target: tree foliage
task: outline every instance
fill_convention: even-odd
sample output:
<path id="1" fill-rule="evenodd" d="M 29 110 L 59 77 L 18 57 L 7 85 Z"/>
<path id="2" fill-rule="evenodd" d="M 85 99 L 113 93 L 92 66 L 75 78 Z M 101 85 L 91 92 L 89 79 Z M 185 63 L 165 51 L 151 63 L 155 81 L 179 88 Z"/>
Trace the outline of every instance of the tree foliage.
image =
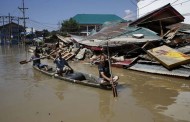
<path id="1" fill-rule="evenodd" d="M 43 35 L 44 37 L 48 37 L 50 34 L 50 32 L 46 29 L 43 30 Z"/>
<path id="2" fill-rule="evenodd" d="M 35 33 L 37 37 L 46 37 L 50 36 L 50 32 L 46 29 L 45 29 L 41 31 L 36 31 Z"/>
<path id="3" fill-rule="evenodd" d="M 63 21 L 62 25 L 60 30 L 63 32 L 69 32 L 67 33 L 74 32 L 78 32 L 79 28 L 79 25 L 74 19 L 70 18 L 69 20 Z"/>

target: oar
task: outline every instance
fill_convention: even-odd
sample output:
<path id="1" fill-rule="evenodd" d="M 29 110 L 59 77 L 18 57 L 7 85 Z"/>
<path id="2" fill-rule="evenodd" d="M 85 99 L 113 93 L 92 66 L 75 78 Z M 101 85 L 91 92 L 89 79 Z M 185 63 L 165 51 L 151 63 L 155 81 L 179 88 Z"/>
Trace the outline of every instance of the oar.
<path id="1" fill-rule="evenodd" d="M 113 82 L 113 77 L 112 72 L 110 59 L 110 55 L 109 51 L 108 42 L 107 43 L 107 50 L 108 56 L 109 68 L 111 76 L 111 80 L 112 86 L 113 96 L 116 97 L 118 96 L 116 86 Z"/>
<path id="2" fill-rule="evenodd" d="M 19 62 L 21 64 L 25 64 L 29 62 L 41 59 L 43 59 L 49 56 L 50 55 L 42 57 L 40 58 L 38 58 L 31 60 L 26 61 L 28 60 L 24 60 Z"/>
<path id="3" fill-rule="evenodd" d="M 21 64 L 25 64 L 29 62 L 37 60 L 46 58 L 47 57 L 52 56 L 50 55 L 54 53 L 58 50 L 56 50 L 52 51 L 49 55 L 39 58 L 38 58 L 31 60 L 27 60 L 29 61 L 25 60 L 18 62 Z"/>

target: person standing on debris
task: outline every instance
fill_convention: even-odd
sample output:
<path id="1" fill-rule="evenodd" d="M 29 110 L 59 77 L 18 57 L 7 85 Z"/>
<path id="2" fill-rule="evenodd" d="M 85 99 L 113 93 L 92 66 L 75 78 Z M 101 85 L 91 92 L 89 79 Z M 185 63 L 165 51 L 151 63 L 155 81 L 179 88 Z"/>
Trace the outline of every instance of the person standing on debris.
<path id="1" fill-rule="evenodd" d="M 59 43 L 60 45 L 59 41 L 59 39 L 55 45 L 55 49 L 58 49 L 59 47 Z"/>
<path id="2" fill-rule="evenodd" d="M 73 70 L 69 65 L 67 61 L 63 58 L 62 57 L 61 53 L 60 52 L 56 58 L 55 58 L 54 62 L 56 65 L 57 74 L 61 76 L 63 76 L 63 73 L 68 74 L 68 73 L 72 73 L 73 71 Z"/>
<path id="3" fill-rule="evenodd" d="M 106 61 L 106 57 L 103 53 L 99 58 L 100 58 L 100 62 L 98 66 L 99 74 L 99 80 L 98 80 L 101 84 L 108 83 L 112 84 L 113 81 L 114 83 L 120 78 L 118 76 L 114 76 L 112 79 L 110 72 L 109 63 L 107 59 Z"/>
<path id="4" fill-rule="evenodd" d="M 41 47 L 40 46 L 36 46 L 35 51 L 35 52 L 39 54 L 43 52 Z"/>

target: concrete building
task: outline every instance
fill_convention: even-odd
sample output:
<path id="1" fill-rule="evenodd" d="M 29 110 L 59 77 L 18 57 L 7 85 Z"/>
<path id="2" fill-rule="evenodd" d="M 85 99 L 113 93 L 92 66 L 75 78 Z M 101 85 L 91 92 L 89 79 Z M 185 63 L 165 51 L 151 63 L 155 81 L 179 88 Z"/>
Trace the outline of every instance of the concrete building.
<path id="1" fill-rule="evenodd" d="M 78 14 L 74 16 L 73 19 L 77 21 L 79 23 L 80 27 L 80 35 L 87 35 L 93 30 L 97 31 L 96 32 L 100 30 L 102 26 L 105 22 L 121 21 L 125 21 L 124 20 L 116 15 L 110 14 Z"/>

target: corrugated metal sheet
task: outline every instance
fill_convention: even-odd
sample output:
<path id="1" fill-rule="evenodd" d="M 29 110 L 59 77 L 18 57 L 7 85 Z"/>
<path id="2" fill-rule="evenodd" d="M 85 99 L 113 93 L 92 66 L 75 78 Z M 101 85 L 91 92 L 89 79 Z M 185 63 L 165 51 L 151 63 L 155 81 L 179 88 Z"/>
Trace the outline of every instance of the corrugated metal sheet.
<path id="1" fill-rule="evenodd" d="M 184 68 L 180 68 L 176 69 L 169 71 L 171 70 L 168 70 L 162 66 L 161 65 L 157 65 L 143 64 L 138 64 L 138 63 L 134 65 L 129 68 L 129 69 L 139 71 L 150 73 L 164 75 L 174 76 L 181 77 L 190 77 L 190 69 Z"/>
<path id="2" fill-rule="evenodd" d="M 190 53 L 190 46 L 188 44 L 187 46 L 181 47 L 177 49 L 176 50 L 183 53 L 188 54 Z"/>
<path id="3" fill-rule="evenodd" d="M 135 44 L 144 43 L 148 41 L 150 42 L 153 41 L 160 41 L 161 39 L 156 33 L 148 29 L 141 27 L 127 27 L 127 26 L 122 24 L 118 24 L 110 27 L 106 27 L 104 28 L 99 32 L 98 33 L 88 37 L 81 41 L 80 43 L 83 44 L 91 46 L 95 45 L 98 46 L 107 46 L 107 40 L 110 47 L 122 46 L 120 45 L 131 44 Z M 143 38 L 136 38 L 135 39 L 134 34 L 142 34 L 143 36 Z"/>

